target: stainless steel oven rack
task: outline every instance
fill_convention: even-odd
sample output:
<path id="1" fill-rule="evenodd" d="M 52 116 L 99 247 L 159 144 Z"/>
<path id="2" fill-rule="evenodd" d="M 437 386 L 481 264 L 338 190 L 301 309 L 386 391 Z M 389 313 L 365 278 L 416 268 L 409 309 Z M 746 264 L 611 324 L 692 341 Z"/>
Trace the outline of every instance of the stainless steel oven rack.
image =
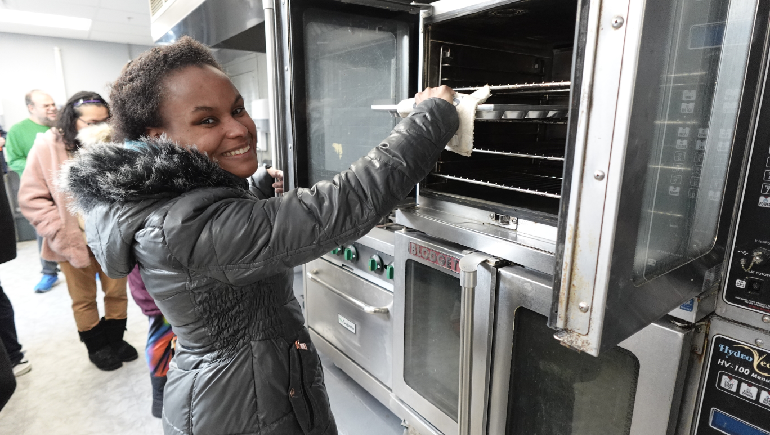
<path id="1" fill-rule="evenodd" d="M 557 199 L 561 198 L 561 178 L 541 175 L 520 173 L 512 174 L 501 179 L 485 181 L 474 178 L 434 173 L 430 173 L 431 176 L 449 180 L 456 181 L 493 188 L 519 192 Z"/>
<path id="2" fill-rule="evenodd" d="M 534 119 L 538 121 L 566 118 L 568 113 L 568 106 L 565 104 L 481 104 L 477 106 L 476 120 L 515 120 L 519 121 L 524 120 L 530 121 Z M 371 109 L 377 111 L 385 111 L 389 112 L 395 116 L 398 116 L 397 109 L 398 105 L 371 105 Z"/>
<path id="3" fill-rule="evenodd" d="M 491 91 L 507 91 L 504 93 L 544 93 L 569 92 L 571 87 L 571 81 L 561 81 L 559 82 L 527 83 L 489 86 Z M 477 87 L 460 87 L 454 88 L 455 91 L 472 92 L 482 88 L 484 86 L 479 86 Z"/>
<path id="4" fill-rule="evenodd" d="M 516 157 L 540 159 L 556 161 L 564 161 L 564 147 L 562 146 L 560 150 L 556 149 L 553 147 L 546 147 L 538 148 L 537 144 L 519 147 L 517 147 L 517 151 L 507 151 L 489 150 L 481 148 L 474 148 L 473 153 L 489 154 L 510 157 Z"/>

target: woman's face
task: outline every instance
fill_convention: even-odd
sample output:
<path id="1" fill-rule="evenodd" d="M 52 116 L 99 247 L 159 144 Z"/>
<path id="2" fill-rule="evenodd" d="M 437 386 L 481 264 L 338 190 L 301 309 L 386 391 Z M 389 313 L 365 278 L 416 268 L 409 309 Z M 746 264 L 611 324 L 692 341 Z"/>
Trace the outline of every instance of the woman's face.
<path id="1" fill-rule="evenodd" d="M 78 131 L 91 125 L 97 124 L 105 122 L 109 119 L 109 112 L 106 107 L 86 104 L 75 109 L 81 114 L 76 121 L 76 129 Z"/>
<path id="2" fill-rule="evenodd" d="M 164 94 L 160 109 L 164 127 L 148 128 L 148 135 L 156 137 L 164 133 L 174 142 L 187 146 L 195 145 L 199 151 L 204 152 L 223 169 L 242 178 L 250 177 L 258 168 L 258 161 L 256 153 L 256 126 L 244 107 L 244 100 L 227 76 L 215 68 L 207 65 L 202 67 L 194 66 L 187 67 L 173 73 L 164 80 Z"/>

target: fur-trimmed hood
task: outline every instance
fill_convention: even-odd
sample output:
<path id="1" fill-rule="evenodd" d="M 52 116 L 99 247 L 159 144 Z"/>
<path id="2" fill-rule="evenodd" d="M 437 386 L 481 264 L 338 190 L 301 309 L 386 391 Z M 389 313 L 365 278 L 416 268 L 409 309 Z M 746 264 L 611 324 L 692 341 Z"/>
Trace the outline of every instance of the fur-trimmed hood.
<path id="1" fill-rule="evenodd" d="M 156 139 L 145 138 L 141 141 L 127 145 L 115 143 L 105 143 L 89 144 L 82 147 L 75 157 L 62 166 L 58 182 L 59 187 L 73 199 L 72 205 L 79 211 L 87 212 L 102 203 L 113 204 L 159 197 L 174 196 L 202 187 L 229 187 L 246 190 L 248 186 L 246 181 L 220 168 L 218 164 L 196 149 L 186 149 L 163 137 Z"/>

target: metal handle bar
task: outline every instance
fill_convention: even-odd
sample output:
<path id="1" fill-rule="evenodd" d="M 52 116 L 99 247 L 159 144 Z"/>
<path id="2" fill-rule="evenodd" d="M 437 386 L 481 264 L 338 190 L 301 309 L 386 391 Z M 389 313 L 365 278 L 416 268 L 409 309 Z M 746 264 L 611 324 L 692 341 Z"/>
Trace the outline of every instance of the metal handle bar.
<path id="1" fill-rule="evenodd" d="M 461 311 L 460 376 L 460 381 L 458 411 L 458 435 L 471 435 L 470 420 L 470 410 L 472 390 L 473 352 L 473 319 L 475 290 L 477 283 L 477 268 L 482 263 L 495 260 L 486 254 L 476 252 L 465 256 L 459 261 L 460 278 L 462 290 L 461 301 L 462 306 Z"/>
<path id="2" fill-rule="evenodd" d="M 377 307 L 369 305 L 342 292 L 331 285 L 313 275 L 314 272 L 317 273 L 317 271 L 312 271 L 306 275 L 311 280 L 323 286 L 344 299 L 354 305 L 362 311 L 368 314 L 389 314 L 389 307 Z"/>

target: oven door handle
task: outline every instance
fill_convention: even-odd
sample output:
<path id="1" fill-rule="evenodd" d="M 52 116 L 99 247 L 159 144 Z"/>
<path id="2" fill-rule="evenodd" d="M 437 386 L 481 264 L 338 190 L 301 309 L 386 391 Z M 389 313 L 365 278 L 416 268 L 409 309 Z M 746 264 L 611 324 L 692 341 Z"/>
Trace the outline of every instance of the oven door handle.
<path id="1" fill-rule="evenodd" d="M 497 260 L 483 253 L 475 252 L 465 256 L 459 261 L 460 279 L 462 289 L 461 302 L 460 373 L 460 378 L 458 412 L 458 435 L 468 435 L 472 433 L 470 425 L 470 409 L 471 405 L 473 357 L 473 320 L 475 292 L 477 284 L 477 269 L 479 265 L 486 262 L 496 264 Z"/>
<path id="2" fill-rule="evenodd" d="M 313 275 L 318 271 L 312 271 L 306 275 L 311 281 L 316 282 L 352 304 L 362 311 L 368 314 L 389 314 L 389 307 L 376 307 L 365 303 L 348 295 L 337 289 L 328 283 Z"/>

